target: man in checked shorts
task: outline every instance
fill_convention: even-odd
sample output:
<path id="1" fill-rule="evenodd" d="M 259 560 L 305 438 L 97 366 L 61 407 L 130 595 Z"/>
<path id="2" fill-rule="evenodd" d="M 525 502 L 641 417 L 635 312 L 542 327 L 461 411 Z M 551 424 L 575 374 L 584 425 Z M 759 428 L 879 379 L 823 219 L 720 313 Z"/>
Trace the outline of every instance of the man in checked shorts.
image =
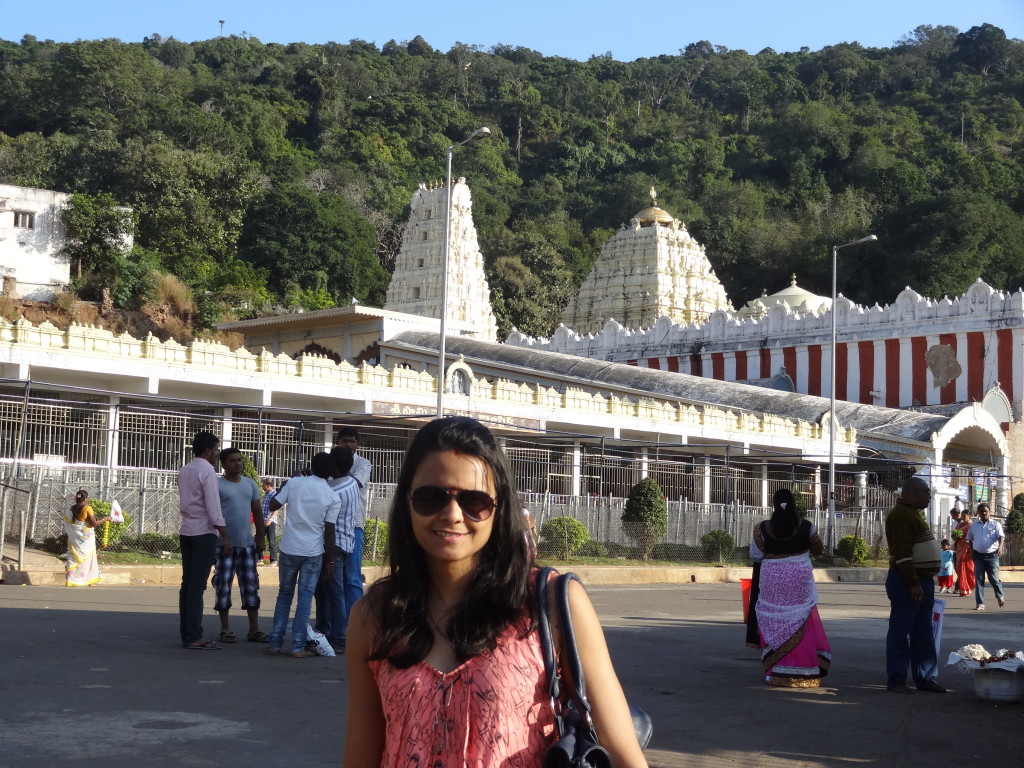
<path id="1" fill-rule="evenodd" d="M 231 585 L 237 575 L 242 607 L 247 612 L 249 621 L 248 642 L 269 643 L 269 636 L 260 630 L 258 615 L 260 604 L 257 564 L 261 558 L 264 547 L 265 529 L 258 486 L 252 479 L 242 474 L 243 458 L 238 448 L 228 447 L 221 451 L 219 458 L 224 472 L 218 483 L 222 512 L 233 548 L 228 552 L 218 543 L 212 584 L 216 595 L 214 607 L 219 614 L 221 628 L 219 639 L 222 643 L 236 643 L 237 639 L 229 623 L 229 611 L 231 607 Z M 253 536 L 253 523 L 257 534 Z"/>

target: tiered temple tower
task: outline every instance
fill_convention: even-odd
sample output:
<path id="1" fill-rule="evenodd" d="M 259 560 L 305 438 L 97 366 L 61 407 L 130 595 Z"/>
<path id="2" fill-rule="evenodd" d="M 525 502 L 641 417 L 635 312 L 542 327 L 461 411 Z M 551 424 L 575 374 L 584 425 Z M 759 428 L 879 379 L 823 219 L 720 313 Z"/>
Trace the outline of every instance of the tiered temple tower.
<path id="1" fill-rule="evenodd" d="M 649 328 L 663 315 L 683 325 L 703 322 L 717 309 L 732 310 L 724 289 L 714 272 L 702 246 L 689 235 L 684 224 L 656 205 L 656 192 L 651 188 L 652 206 L 638 213 L 606 243 L 591 272 L 582 284 L 578 297 L 569 304 L 563 314 L 563 324 L 580 334 L 597 333 L 610 318 L 630 329 Z"/>
<path id="2" fill-rule="evenodd" d="M 421 183 L 411 200 L 411 211 L 386 297 L 385 309 L 428 317 L 440 318 L 446 199 L 444 185 L 430 187 Z M 451 237 L 448 272 L 447 319 L 459 334 L 489 341 L 496 341 L 496 322 L 491 308 L 489 288 L 484 273 L 483 262 L 472 217 L 471 195 L 464 178 L 460 177 L 452 187 Z"/>

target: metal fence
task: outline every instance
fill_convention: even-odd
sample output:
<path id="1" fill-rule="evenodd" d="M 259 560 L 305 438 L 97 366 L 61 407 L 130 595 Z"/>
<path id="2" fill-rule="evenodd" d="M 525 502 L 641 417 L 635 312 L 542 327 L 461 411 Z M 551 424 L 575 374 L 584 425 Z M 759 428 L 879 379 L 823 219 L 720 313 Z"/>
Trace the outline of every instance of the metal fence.
<path id="1" fill-rule="evenodd" d="M 22 536 L 31 545 L 59 554 L 67 551 L 61 522 L 79 487 L 88 489 L 95 503 L 118 501 L 128 522 L 108 544 L 108 551 L 134 552 L 173 560 L 178 552 L 177 532 L 180 521 L 175 471 L 165 470 L 36 465 L 0 465 L 0 527 L 4 535 L 0 546 L 16 547 Z M 571 496 L 526 491 L 522 498 L 535 520 L 541 556 L 640 558 L 645 554 L 630 537 L 621 520 L 626 500 L 620 496 Z M 771 512 L 765 507 L 740 503 L 702 503 L 681 498 L 666 500 L 668 523 L 666 533 L 646 555 L 655 560 L 682 563 L 725 562 L 743 564 L 753 527 Z M 812 509 L 808 514 L 828 542 L 834 543 L 850 533 L 864 539 L 877 555 L 884 554 L 883 520 L 887 507 L 845 509 L 830 527 L 827 513 Z M 394 493 L 394 483 L 370 483 L 365 559 L 378 562 L 384 558 L 385 527 Z M 566 517 L 579 521 L 586 531 L 587 543 L 567 549 L 570 544 L 561 534 L 562 529 L 551 521 Z M 711 550 L 701 540 L 712 531 L 724 531 L 732 541 L 732 548 Z M 949 537 L 948 523 L 935 529 L 938 536 Z M 287 506 L 282 510 L 280 532 L 287 523 Z"/>

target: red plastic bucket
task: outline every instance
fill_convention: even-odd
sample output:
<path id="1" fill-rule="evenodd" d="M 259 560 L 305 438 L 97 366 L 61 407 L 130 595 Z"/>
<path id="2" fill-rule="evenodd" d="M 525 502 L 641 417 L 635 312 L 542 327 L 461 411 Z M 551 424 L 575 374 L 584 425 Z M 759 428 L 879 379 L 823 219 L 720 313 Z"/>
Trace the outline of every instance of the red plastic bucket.
<path id="1" fill-rule="evenodd" d="M 745 624 L 748 621 L 750 596 L 752 585 L 752 579 L 748 578 L 741 578 L 740 580 L 741 594 L 743 606 L 743 620 Z"/>

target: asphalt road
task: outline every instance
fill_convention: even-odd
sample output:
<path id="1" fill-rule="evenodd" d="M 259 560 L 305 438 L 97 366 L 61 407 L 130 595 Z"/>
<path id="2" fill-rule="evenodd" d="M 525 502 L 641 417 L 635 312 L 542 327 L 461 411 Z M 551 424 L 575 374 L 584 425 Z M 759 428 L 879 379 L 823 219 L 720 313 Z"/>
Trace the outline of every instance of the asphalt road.
<path id="1" fill-rule="evenodd" d="M 0 768 L 132 766 L 187 766 L 313 768 L 339 765 L 344 742 L 346 676 L 343 658 L 299 660 L 264 656 L 265 645 L 243 642 L 216 652 L 185 652 L 177 639 L 176 588 L 143 586 L 79 588 L 0 586 Z M 615 663 L 630 700 L 651 712 L 656 730 L 648 755 L 651 766 L 924 766 L 969 765 L 1016 766 L 1024 764 L 1024 704 L 996 704 L 975 698 L 971 678 L 944 669 L 939 679 L 953 690 L 947 695 L 895 696 L 884 691 L 884 637 L 888 607 L 880 584 L 821 584 L 820 612 L 835 655 L 827 686 L 817 690 L 778 690 L 763 684 L 757 652 L 744 646 L 739 587 L 735 584 L 596 586 L 589 590 L 603 620 Z M 943 654 L 972 641 L 990 648 L 1024 648 L 1024 585 L 1007 585 L 1008 608 L 976 613 L 970 598 L 951 598 L 943 635 Z M 263 626 L 268 630 L 275 592 L 264 595 Z M 205 620 L 209 635 L 217 627 L 212 609 Z M 240 614 L 234 622 L 236 632 L 246 627 Z"/>

